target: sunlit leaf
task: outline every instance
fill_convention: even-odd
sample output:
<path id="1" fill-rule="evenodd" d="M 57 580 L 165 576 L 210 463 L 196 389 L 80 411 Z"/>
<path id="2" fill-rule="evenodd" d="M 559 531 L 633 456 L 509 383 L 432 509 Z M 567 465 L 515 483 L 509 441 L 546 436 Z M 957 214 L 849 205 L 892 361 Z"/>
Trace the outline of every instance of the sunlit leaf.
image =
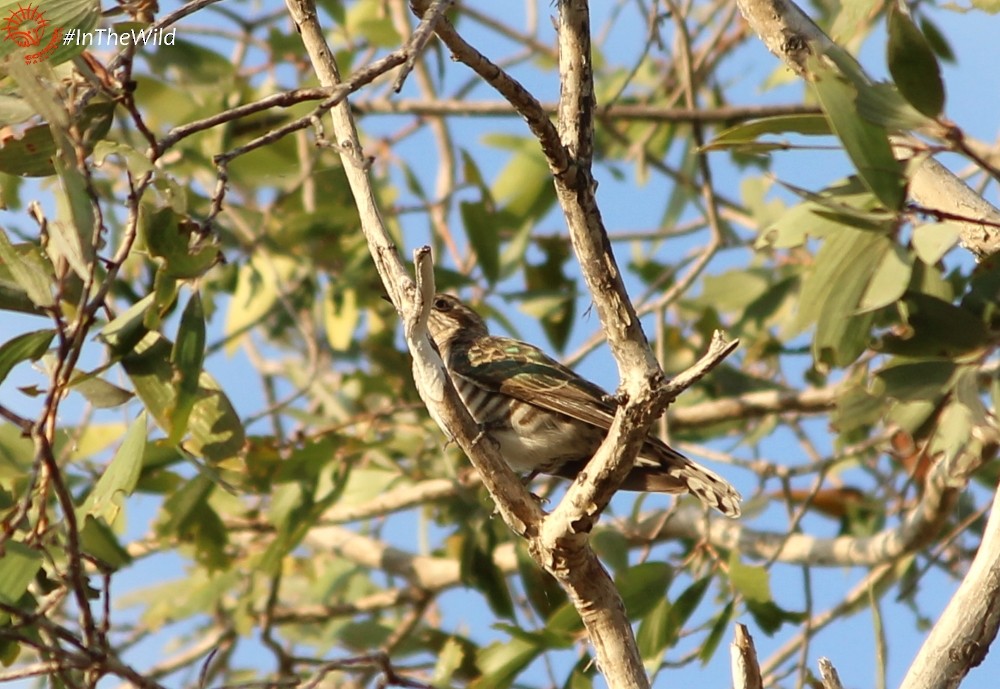
<path id="1" fill-rule="evenodd" d="M 914 227 L 912 241 L 915 252 L 921 260 L 930 265 L 937 263 L 951 248 L 957 244 L 961 234 L 961 229 L 957 224 L 946 222 L 921 224 Z"/>
<path id="2" fill-rule="evenodd" d="M 862 311 L 874 310 L 893 303 L 901 298 L 909 285 L 913 267 L 912 258 L 908 252 L 897 244 L 890 242 L 882 256 L 881 262 L 875 270 L 862 297 L 858 309 Z"/>
<path id="3" fill-rule="evenodd" d="M 106 524 L 113 526 L 122 512 L 125 499 L 134 491 L 142 466 L 147 434 L 146 415 L 143 411 L 129 427 L 119 448 L 84 503 L 79 510 L 80 515 L 88 514 L 103 519 Z"/>

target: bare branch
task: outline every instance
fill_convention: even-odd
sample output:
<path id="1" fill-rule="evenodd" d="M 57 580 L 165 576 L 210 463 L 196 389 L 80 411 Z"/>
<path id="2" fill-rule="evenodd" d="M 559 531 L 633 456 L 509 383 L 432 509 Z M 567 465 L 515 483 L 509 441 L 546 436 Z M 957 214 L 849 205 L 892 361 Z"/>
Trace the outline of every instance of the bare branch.
<path id="1" fill-rule="evenodd" d="M 836 669 L 828 658 L 821 657 L 818 662 L 821 677 L 824 689 L 844 689 Z"/>
<path id="2" fill-rule="evenodd" d="M 967 574 L 924 643 L 901 684 L 901 689 L 956 688 L 971 669 L 979 665 L 987 654 L 1000 626 L 1000 489 L 994 496 L 990 517 L 984 530 L 983 540 Z"/>
<path id="3" fill-rule="evenodd" d="M 673 123 L 687 123 L 694 122 L 726 124 L 767 117 L 788 115 L 819 114 L 819 109 L 813 106 L 795 104 L 770 106 L 762 105 L 708 107 L 692 109 L 633 103 L 622 103 L 595 107 L 595 116 L 598 121 L 628 122 L 632 121 Z M 478 101 L 441 99 L 433 100 L 399 99 L 363 99 L 352 102 L 352 109 L 356 112 L 368 115 L 408 114 L 424 117 L 493 117 L 516 116 L 520 114 L 506 101 Z M 550 116 L 556 113 L 557 103 L 539 103 L 540 109 Z"/>
<path id="4" fill-rule="evenodd" d="M 746 626 L 742 624 L 735 624 L 734 639 L 730 647 L 733 683 L 734 689 L 763 689 L 763 685 L 756 651 L 753 640 Z"/>

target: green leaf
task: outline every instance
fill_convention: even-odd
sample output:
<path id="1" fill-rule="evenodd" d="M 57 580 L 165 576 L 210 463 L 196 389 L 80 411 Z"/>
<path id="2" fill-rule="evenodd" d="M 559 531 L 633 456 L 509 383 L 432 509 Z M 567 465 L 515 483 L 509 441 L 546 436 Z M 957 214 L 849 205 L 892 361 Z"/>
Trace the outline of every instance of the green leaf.
<path id="1" fill-rule="evenodd" d="M 936 117 L 941 114 L 945 99 L 944 85 L 941 78 L 939 66 L 933 50 L 921 31 L 907 14 L 900 10 L 895 3 L 890 3 L 888 15 L 888 40 L 887 53 L 888 67 L 900 92 L 913 107 L 928 117 Z"/>
<path id="2" fill-rule="evenodd" d="M 813 86 L 832 128 L 844 146 L 861 179 L 889 210 L 894 211 L 900 208 L 905 197 L 905 181 L 900 163 L 894 158 L 886 130 L 867 121 L 858 114 L 856 103 L 858 89 L 836 71 L 814 58 L 810 62 L 814 77 Z"/>
<path id="3" fill-rule="evenodd" d="M 148 157 L 136 149 L 123 143 L 105 140 L 101 140 L 94 146 L 93 157 L 95 165 L 102 167 L 109 156 L 113 155 L 120 158 L 124 163 L 127 170 L 137 178 L 155 170 L 155 166 L 150 161 Z"/>
<path id="4" fill-rule="evenodd" d="M 730 601 L 716 618 L 713 624 L 708 636 L 699 650 L 698 655 L 704 666 L 713 657 L 719 644 L 730 628 L 733 616 L 734 606 L 734 601 Z"/>
<path id="5" fill-rule="evenodd" d="M 238 466 L 242 467 L 241 454 L 246 438 L 240 419 L 229 399 L 210 375 L 203 371 L 200 376 L 198 398 L 188 420 L 188 432 L 190 436 L 185 442 L 185 449 L 197 456 L 202 456 L 212 465 L 228 460 L 238 460 Z M 176 406 L 177 390 L 172 378 L 174 370 L 170 363 L 171 343 L 157 333 L 151 332 L 135 346 L 134 350 L 122 358 L 122 365 L 129 376 L 140 399 L 160 427 L 169 435 L 171 427 L 171 415 Z"/>
<path id="6" fill-rule="evenodd" d="M 518 571 L 525 594 L 532 606 L 542 619 L 547 620 L 558 610 L 566 604 L 567 600 L 566 594 L 552 575 L 538 566 L 530 556 L 521 542 L 516 549 Z"/>
<path id="7" fill-rule="evenodd" d="M 197 235 L 197 225 L 178 216 L 171 207 L 165 207 L 149 213 L 144 209 L 141 226 L 143 239 L 151 255 L 162 260 L 166 275 L 178 279 L 193 279 L 201 276 L 219 261 L 221 255 L 217 247 Z"/>
<path id="8" fill-rule="evenodd" d="M 55 330 L 40 330 L 17 336 L 0 346 L 0 384 L 5 379 L 15 365 L 23 361 L 29 360 L 34 361 L 42 357 L 48 349 L 55 334 Z"/>
<path id="9" fill-rule="evenodd" d="M 975 351 L 989 343 L 991 335 L 982 320 L 967 308 L 957 306 L 932 295 L 907 292 L 901 303 L 901 310 L 909 329 L 884 335 L 880 344 L 880 351 L 907 356 L 924 356 L 953 358 Z"/>
<path id="10" fill-rule="evenodd" d="M 211 506 L 208 501 L 215 487 L 211 480 L 204 475 L 199 475 L 187 482 L 163 503 L 163 513 L 156 523 L 156 530 L 158 534 L 196 545 L 196 559 L 210 569 L 217 569 L 225 567 L 229 560 L 226 550 L 228 539 L 227 529 L 218 514 Z"/>
<path id="11" fill-rule="evenodd" d="M 60 105 L 55 113 L 50 110 L 53 105 L 49 96 L 49 103 L 40 105 L 36 95 L 20 101 L 36 115 L 46 111 L 43 117 L 55 117 L 47 124 L 35 125 L 24 128 L 16 137 L 0 137 L 0 172 L 27 177 L 52 176 L 56 171 L 54 160 L 60 154 L 60 146 L 57 141 L 63 142 L 63 159 L 75 160 L 75 154 L 71 153 L 67 156 L 70 144 L 65 132 L 70 124 L 68 114 Z M 85 152 L 107 134 L 113 121 L 115 103 L 102 97 L 94 97 L 82 110 L 73 123 L 80 136 Z M 33 83 L 34 72 L 30 71 L 19 76 L 29 79 L 29 87 L 47 88 Z M 16 71 L 30 70 L 31 68 L 18 65 Z M 0 47 L 8 42 L 0 40 Z"/>
<path id="12" fill-rule="evenodd" d="M 125 311 L 119 315 L 100 330 L 98 337 L 108 345 L 115 354 L 122 355 L 131 352 L 138 343 L 147 333 L 144 323 L 147 310 L 154 304 L 155 294 L 149 294 L 133 304 Z"/>
<path id="13" fill-rule="evenodd" d="M 76 165 L 66 164 L 61 156 L 55 159 L 55 165 L 60 181 L 60 192 L 57 196 L 57 219 L 50 224 L 50 235 L 59 255 L 63 256 L 81 279 L 88 279 L 92 270 L 91 266 L 94 256 L 94 246 L 95 216 L 91 198 L 84 175 Z"/>
<path id="14" fill-rule="evenodd" d="M 641 656 L 644 660 L 647 670 L 651 672 L 656 670 L 662 661 L 663 652 L 669 647 L 670 639 L 667 635 L 668 623 L 671 607 L 668 599 L 664 597 L 659 600 L 651 611 L 640 621 L 636 636 L 636 642 Z"/>
<path id="15" fill-rule="evenodd" d="M 34 245 L 21 245 L 17 247 L 11 244 L 5 232 L 0 228 L 0 260 L 10 272 L 12 277 L 19 287 L 23 289 L 34 305 L 43 308 L 53 306 L 55 301 L 52 295 L 51 275 L 49 269 L 39 269 L 44 266 L 48 268 Z"/>
<path id="16" fill-rule="evenodd" d="M 500 216 L 486 208 L 484 201 L 470 202 L 463 201 L 459 204 L 463 224 L 469 242 L 476 254 L 477 262 L 488 282 L 493 285 L 499 277 L 500 269 L 500 228 L 497 222 Z"/>
<path id="17" fill-rule="evenodd" d="M 8 539 L 4 545 L 4 554 L 0 561 L 0 601 L 8 605 L 16 605 L 42 566 L 43 558 L 41 553 L 20 542 Z"/>
<path id="18" fill-rule="evenodd" d="M 912 243 L 916 254 L 925 264 L 932 265 L 936 263 L 953 247 L 957 244 L 961 236 L 961 229 L 957 224 L 946 222 L 939 223 L 929 223 L 918 225 L 913 229 Z"/>
<path id="19" fill-rule="evenodd" d="M 513 601 L 505 578 L 493 559 L 493 552 L 496 546 L 496 536 L 492 528 L 482 528 L 465 535 L 462 542 L 461 563 L 461 580 L 483 592 L 492 611 L 499 617 L 514 618 Z"/>
<path id="20" fill-rule="evenodd" d="M 910 130 L 931 125 L 933 120 L 920 112 L 906 100 L 895 85 L 890 83 L 875 83 L 858 86 L 857 106 L 859 115 L 870 123 L 893 130 Z"/>
<path id="21" fill-rule="evenodd" d="M 543 649 L 536 643 L 519 638 L 513 638 L 508 641 L 492 643 L 480 651 L 477 658 L 477 664 L 482 672 L 482 676 L 470 685 L 475 689 L 504 689 L 510 686 L 521 673 L 538 655 Z"/>
<path id="22" fill-rule="evenodd" d="M 620 571 L 615 578 L 615 584 L 622 597 L 629 619 L 635 620 L 645 617 L 663 600 L 667 598 L 667 591 L 673 579 L 674 569 L 664 562 L 646 562 Z"/>
<path id="23" fill-rule="evenodd" d="M 683 591 L 670 607 L 669 614 L 666 621 L 664 635 L 671 646 L 679 636 L 681 630 L 700 603 L 711 581 L 711 577 L 705 577 L 696 581 Z"/>
<path id="24" fill-rule="evenodd" d="M 251 257 L 249 262 L 239 267 L 236 288 L 228 309 L 225 327 L 226 341 L 225 352 L 231 355 L 237 350 L 240 342 L 240 336 L 252 327 L 258 325 L 276 305 L 280 295 L 287 286 L 295 281 L 299 267 L 297 262 L 286 256 L 267 254 L 263 252 L 255 252 Z"/>
<path id="25" fill-rule="evenodd" d="M 757 601 L 747 601 L 747 608 L 754 620 L 768 636 L 772 636 L 784 623 L 799 624 L 808 617 L 805 613 L 794 612 L 785 610 L 772 601 L 763 602 Z"/>
<path id="26" fill-rule="evenodd" d="M 755 243 L 755 248 L 790 248 L 803 245 L 808 237 L 821 238 L 840 231 L 845 225 L 859 229 L 887 232 L 895 225 L 895 215 L 878 209 L 879 202 L 858 178 L 853 176 L 829 186 L 818 193 L 813 192 L 786 184 L 782 185 L 797 195 L 803 198 L 804 202 L 790 208 L 772 224 L 766 227 Z"/>
<path id="27" fill-rule="evenodd" d="M 882 393 L 891 398 L 902 401 L 934 400 L 940 398 L 950 387 L 957 365 L 951 361 L 936 360 L 938 361 L 907 361 L 890 364 L 876 372 L 876 379 L 882 383 Z"/>
<path id="28" fill-rule="evenodd" d="M 859 306 L 859 311 L 871 311 L 896 302 L 903 296 L 909 284 L 913 269 L 912 256 L 903 248 L 893 242 L 889 244 L 862 297 Z"/>
<path id="29" fill-rule="evenodd" d="M 115 408 L 124 404 L 131 400 L 134 394 L 91 374 L 84 375 L 76 376 L 71 380 L 69 387 L 82 395 L 95 407 L 101 409 Z"/>
<path id="30" fill-rule="evenodd" d="M 169 441 L 175 443 L 182 439 L 187 429 L 189 416 L 199 397 L 199 380 L 202 373 L 206 341 L 205 317 L 199 291 L 195 291 L 189 299 L 181 316 L 176 339 L 172 347 L 170 360 L 175 369 L 176 397 L 171 414 Z"/>
<path id="31" fill-rule="evenodd" d="M 591 544 L 598 556 L 615 572 L 620 572 L 630 567 L 628 558 L 629 550 L 628 542 L 619 530 L 613 529 L 597 529 L 591 537 Z"/>
<path id="32" fill-rule="evenodd" d="M 84 518 L 84 524 L 80 532 L 80 543 L 82 550 L 92 557 L 98 559 L 105 567 L 116 570 L 132 562 L 132 558 L 129 554 L 121 545 L 110 527 L 104 522 L 88 514 Z"/>
<path id="33" fill-rule="evenodd" d="M 716 135 L 712 141 L 701 148 L 706 151 L 721 150 L 756 143 L 762 135 L 792 133 L 806 135 L 831 135 L 832 131 L 826 117 L 822 115 L 783 115 L 745 122 L 726 129 Z"/>
<path id="34" fill-rule="evenodd" d="M 770 601 L 772 597 L 769 580 L 769 572 L 763 567 L 743 564 L 738 554 L 734 550 L 729 559 L 730 573 L 729 571 L 730 580 L 736 590 L 748 601 L 763 602 Z"/>
<path id="35" fill-rule="evenodd" d="M 511 219 L 511 226 L 518 227 L 533 223 L 539 219 L 552 207 L 556 200 L 554 188 L 551 179 L 551 172 L 535 140 L 527 138 L 504 135 L 488 135 L 483 137 L 484 143 L 512 151 L 514 154 L 506 166 L 495 178 L 491 190 L 496 203 Z"/>
<path id="36" fill-rule="evenodd" d="M 134 490 L 142 469 L 143 456 L 146 445 L 147 427 L 146 413 L 142 412 L 130 426 L 118 450 L 92 491 L 78 511 L 80 515 L 88 514 L 103 519 L 108 525 L 113 526 L 122 512 L 125 500 Z"/>
<path id="37" fill-rule="evenodd" d="M 947 39 L 937 26 L 926 17 L 921 17 L 920 22 L 920 26 L 924 36 L 934 52 L 941 59 L 953 63 L 955 62 L 955 55 Z"/>
<path id="38" fill-rule="evenodd" d="M 813 272 L 807 276 L 803 286 L 794 328 L 801 328 L 816 318 L 817 326 L 811 349 L 818 364 L 841 366 L 852 363 L 864 350 L 870 339 L 871 314 L 857 314 L 857 308 L 861 298 L 889 243 L 888 239 L 876 233 L 844 227 L 827 239 L 817 254 Z"/>

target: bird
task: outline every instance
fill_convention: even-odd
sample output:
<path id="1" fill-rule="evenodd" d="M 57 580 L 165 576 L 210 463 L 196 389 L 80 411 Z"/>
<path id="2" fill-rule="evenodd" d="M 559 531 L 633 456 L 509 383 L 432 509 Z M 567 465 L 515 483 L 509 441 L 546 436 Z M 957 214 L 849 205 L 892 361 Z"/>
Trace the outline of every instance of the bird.
<path id="1" fill-rule="evenodd" d="M 528 482 L 540 473 L 574 480 L 597 451 L 611 427 L 618 404 L 606 391 L 554 359 L 534 345 L 511 338 L 491 335 L 484 319 L 452 294 L 435 293 L 427 321 L 429 334 L 462 400 L 485 437 L 492 439 L 507 464 L 517 472 L 527 475 Z M 620 487 L 625 490 L 678 494 L 691 493 L 707 506 L 733 519 L 741 515 L 741 496 L 733 486 L 717 474 L 693 462 L 651 433 L 642 445 L 634 465 Z"/>

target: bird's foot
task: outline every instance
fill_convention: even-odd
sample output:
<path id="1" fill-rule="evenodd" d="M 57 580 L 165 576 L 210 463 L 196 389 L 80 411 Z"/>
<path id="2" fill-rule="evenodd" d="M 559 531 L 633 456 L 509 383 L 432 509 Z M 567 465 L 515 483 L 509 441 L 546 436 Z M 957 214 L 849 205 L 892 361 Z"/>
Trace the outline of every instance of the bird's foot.
<path id="1" fill-rule="evenodd" d="M 471 447 L 476 447 L 481 442 L 486 439 L 491 441 L 495 449 L 500 449 L 500 443 L 489 435 L 491 428 L 485 424 L 479 424 L 479 432 L 476 437 L 472 440 Z"/>

